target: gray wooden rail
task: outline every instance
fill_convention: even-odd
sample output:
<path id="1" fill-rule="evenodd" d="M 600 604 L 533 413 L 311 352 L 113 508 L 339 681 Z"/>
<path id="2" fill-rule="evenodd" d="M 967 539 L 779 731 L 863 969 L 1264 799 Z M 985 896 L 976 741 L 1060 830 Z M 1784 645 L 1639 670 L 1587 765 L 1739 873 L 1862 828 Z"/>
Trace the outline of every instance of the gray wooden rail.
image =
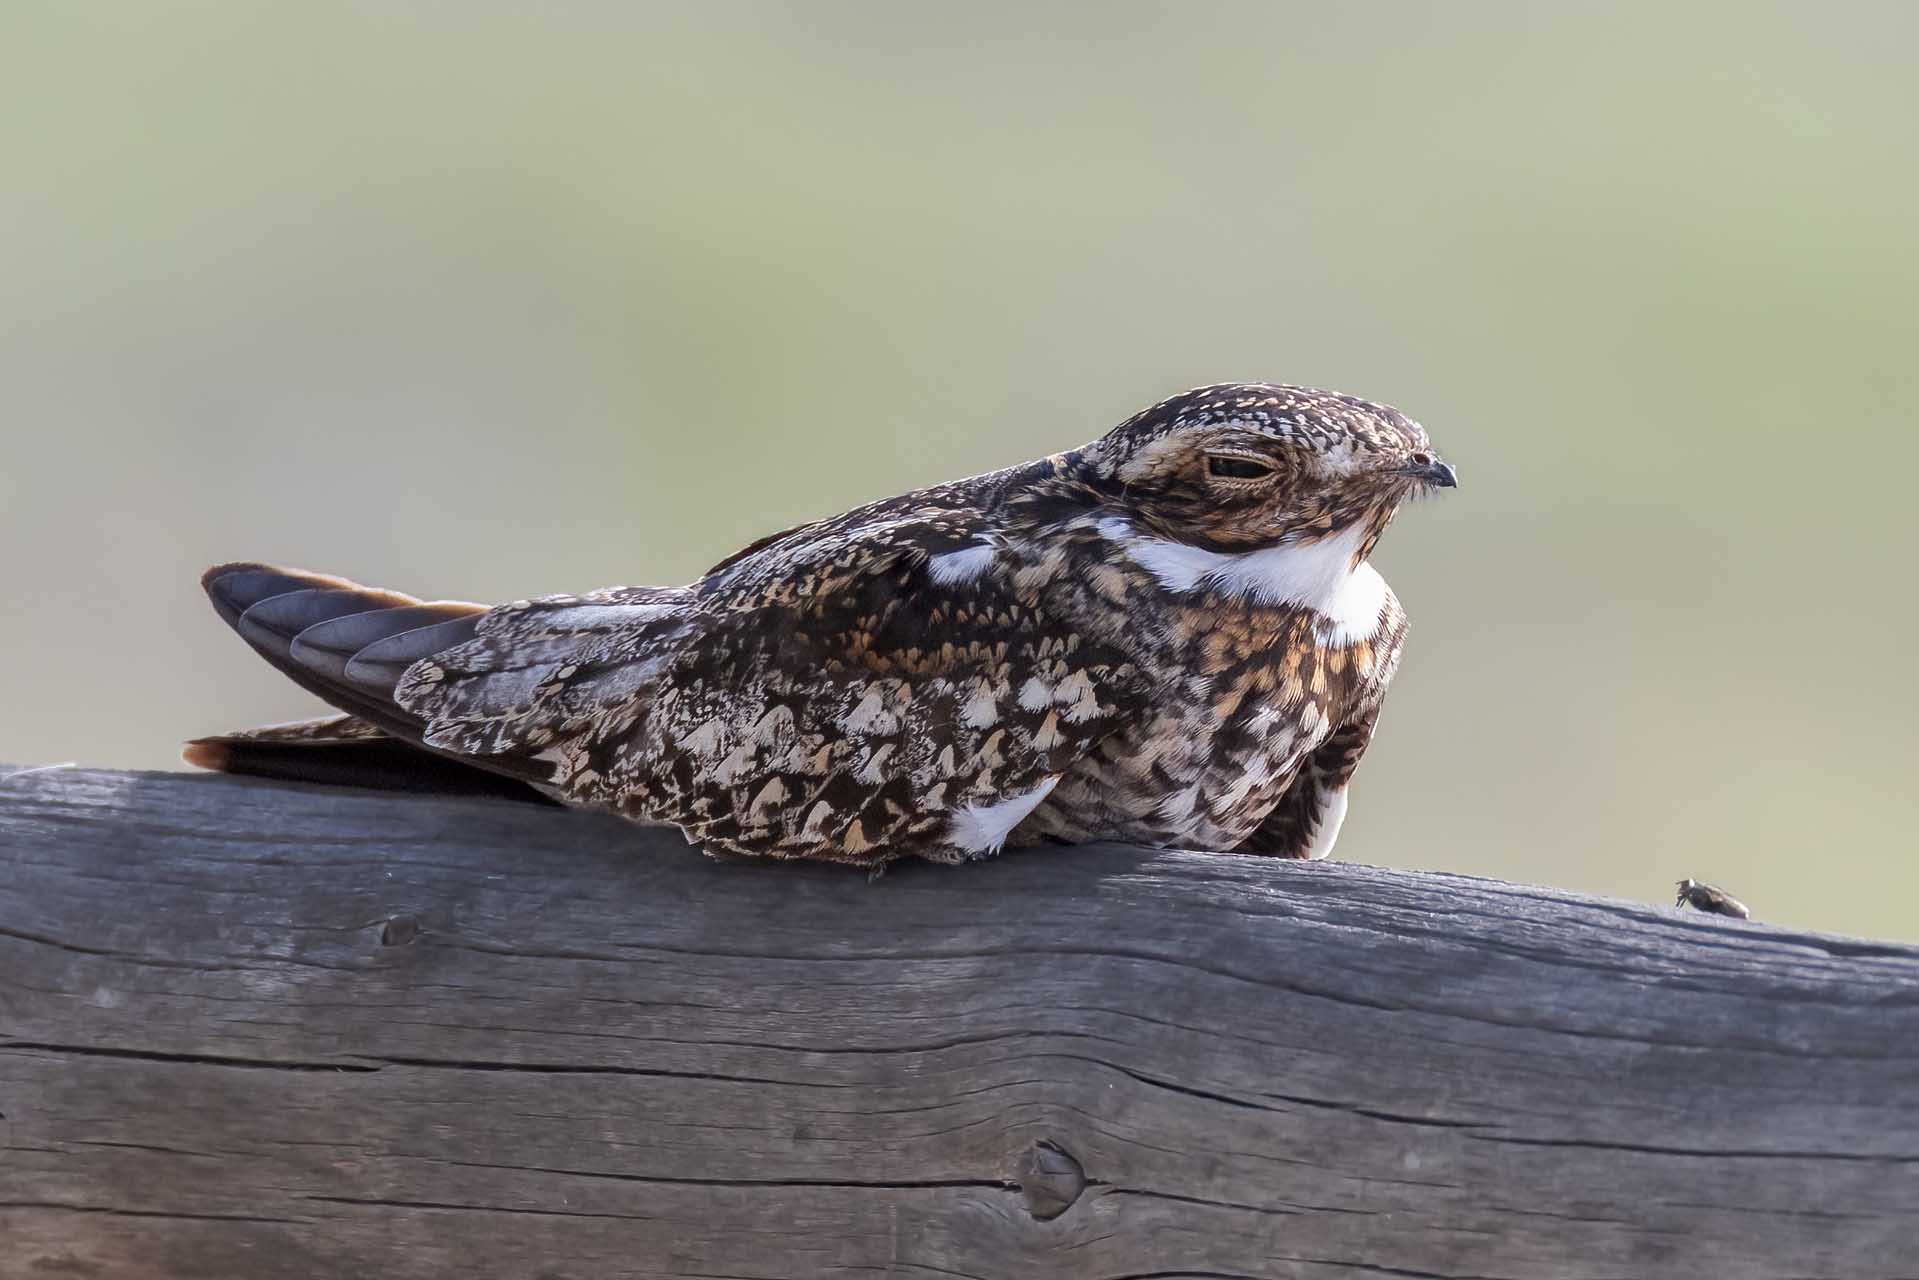
<path id="1" fill-rule="evenodd" d="M 0 1277 L 83 1277 L 1220 1277 L 1797 1278 L 1919 1276 L 1919 951 L 1470 878 L 1115 848 L 1020 853 L 969 868 L 904 867 L 874 884 L 842 870 L 704 860 L 671 835 L 507 801 L 398 797 L 199 777 L 58 771 L 0 784 Z"/>

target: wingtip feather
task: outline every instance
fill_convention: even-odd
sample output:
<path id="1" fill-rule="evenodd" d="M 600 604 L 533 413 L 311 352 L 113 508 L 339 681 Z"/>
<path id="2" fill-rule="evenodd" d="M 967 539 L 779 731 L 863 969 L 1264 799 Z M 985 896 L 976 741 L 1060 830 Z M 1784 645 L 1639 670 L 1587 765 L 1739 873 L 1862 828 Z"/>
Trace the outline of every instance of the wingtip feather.
<path id="1" fill-rule="evenodd" d="M 215 739 L 197 739 L 183 744 L 181 752 L 182 759 L 188 764 L 204 770 L 219 772 L 226 771 L 232 758 L 230 746 Z"/>

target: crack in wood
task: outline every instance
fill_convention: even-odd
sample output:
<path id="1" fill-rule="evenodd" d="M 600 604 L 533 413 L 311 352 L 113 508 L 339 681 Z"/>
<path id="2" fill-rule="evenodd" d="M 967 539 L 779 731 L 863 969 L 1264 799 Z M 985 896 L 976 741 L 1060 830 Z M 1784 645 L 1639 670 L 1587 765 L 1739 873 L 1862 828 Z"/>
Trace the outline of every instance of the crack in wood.
<path id="1" fill-rule="evenodd" d="M 1630 1152 L 1638 1154 L 1717 1160 L 1816 1160 L 1905 1165 L 1919 1165 L 1919 1155 L 1906 1156 L 1865 1152 L 1837 1152 L 1797 1149 L 1762 1150 L 1728 1147 L 1688 1148 L 1639 1143 L 1626 1143 L 1584 1138 L 1536 1138 L 1491 1134 L 1470 1134 L 1473 1140 L 1520 1146 Z"/>
<path id="2" fill-rule="evenodd" d="M 1531 1280 L 1531 1277 L 1501 1276 L 1486 1272 L 1460 1273 L 1445 1273 L 1372 1264 L 1354 1259 L 1272 1255 L 1273 1260 L 1336 1268 L 1343 1274 L 1375 1275 L 1406 1278 L 1406 1280 Z"/>
<path id="3" fill-rule="evenodd" d="M 346 1060 L 331 1062 L 307 1062 L 199 1053 L 189 1053 L 115 1047 L 7 1040 L 0 1042 L 0 1049 L 49 1053 L 75 1057 L 115 1059 L 186 1065 L 211 1066 L 251 1070 L 268 1070 L 293 1072 L 370 1073 L 378 1071 L 379 1067 Z"/>
<path id="4" fill-rule="evenodd" d="M 521 1216 L 610 1219 L 628 1221 L 653 1221 L 653 1215 L 543 1209 L 520 1206 L 480 1205 L 433 1201 L 309 1194 L 300 1198 L 310 1202 L 360 1207 L 498 1214 Z"/>
<path id="5" fill-rule="evenodd" d="M 144 1219 L 289 1225 L 303 1225 L 311 1220 L 254 1215 L 158 1210 L 140 1210 L 109 1206 L 80 1204 L 57 1201 L 0 1200 L 0 1210 L 26 1210 L 49 1211 Z"/>
<path id="6" fill-rule="evenodd" d="M 415 1158 L 455 1167 L 490 1169 L 653 1185 L 726 1187 L 740 1189 L 782 1188 L 813 1188 L 875 1190 L 914 1190 L 970 1188 L 1001 1192 L 1018 1190 L 1018 1183 L 1005 1179 L 956 1178 L 933 1178 L 878 1180 L 859 1180 L 804 1178 L 754 1179 L 649 1175 L 516 1164 L 501 1164 L 454 1160 L 423 1156 Z"/>

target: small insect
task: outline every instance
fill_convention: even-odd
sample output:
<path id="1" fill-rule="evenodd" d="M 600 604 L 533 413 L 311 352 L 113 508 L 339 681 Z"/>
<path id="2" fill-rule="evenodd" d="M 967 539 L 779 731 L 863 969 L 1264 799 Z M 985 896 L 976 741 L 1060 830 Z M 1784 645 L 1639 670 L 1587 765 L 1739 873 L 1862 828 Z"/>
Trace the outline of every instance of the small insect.
<path id="1" fill-rule="evenodd" d="M 1689 905 L 1699 911 L 1744 919 L 1750 916 L 1748 908 L 1742 903 L 1717 887 L 1690 879 L 1683 879 L 1677 882 L 1678 895 L 1674 905 L 1681 906 Z"/>

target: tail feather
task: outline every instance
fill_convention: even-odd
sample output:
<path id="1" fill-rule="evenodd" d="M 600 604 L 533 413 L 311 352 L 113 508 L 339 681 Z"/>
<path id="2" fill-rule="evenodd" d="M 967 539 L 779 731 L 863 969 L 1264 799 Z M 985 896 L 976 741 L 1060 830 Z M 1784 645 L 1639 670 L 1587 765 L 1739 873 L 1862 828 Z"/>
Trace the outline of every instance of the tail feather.
<path id="1" fill-rule="evenodd" d="M 484 763 L 455 760 L 422 744 L 426 723 L 394 702 L 393 691 L 404 671 L 415 662 L 471 639 L 487 606 L 462 602 L 425 602 L 402 593 L 363 587 L 344 579 L 251 563 L 235 563 L 211 568 L 201 581 L 217 613 L 262 656 L 297 683 L 348 714 L 335 720 L 288 727 L 299 732 L 267 731 L 202 739 L 187 745 L 186 760 L 203 767 L 268 776 L 361 782 L 375 776 L 391 788 L 397 775 L 414 775 L 426 790 L 445 791 L 448 774 L 497 774 L 535 785 L 551 775 L 550 765 L 525 754 L 488 757 Z M 464 789 L 500 790 L 498 780 Z"/>
<path id="2" fill-rule="evenodd" d="M 369 647 L 409 633 L 445 628 L 448 639 L 438 645 L 440 649 L 472 637 L 478 616 L 464 606 L 427 604 L 351 613 L 317 622 L 296 633 L 290 644 L 290 656 L 309 670 L 359 686 L 370 682 L 349 672 L 349 665 L 364 659 Z M 248 612 L 247 618 L 276 602 L 268 601 Z"/>
<path id="3" fill-rule="evenodd" d="M 416 662 L 467 642 L 476 635 L 479 615 L 450 618 L 413 627 L 397 628 L 365 644 L 352 657 L 345 668 L 344 677 L 359 687 L 377 691 L 384 697 L 391 699 L 403 673 Z M 442 607 L 422 606 L 421 612 Z"/>
<path id="4" fill-rule="evenodd" d="M 360 609 L 395 607 L 420 603 L 416 598 L 396 592 L 367 588 L 343 578 L 275 567 L 258 563 L 236 562 L 212 567 L 202 577 L 202 585 L 217 613 L 230 625 L 236 626 L 241 615 L 254 606 L 273 597 L 307 591 L 333 591 L 361 602 Z"/>
<path id="5" fill-rule="evenodd" d="M 185 744 L 182 754 L 186 762 L 207 770 L 274 779 L 414 793 L 496 796 L 539 803 L 556 803 L 524 781 L 491 773 L 385 735 L 376 728 L 348 715 L 196 739 Z"/>

